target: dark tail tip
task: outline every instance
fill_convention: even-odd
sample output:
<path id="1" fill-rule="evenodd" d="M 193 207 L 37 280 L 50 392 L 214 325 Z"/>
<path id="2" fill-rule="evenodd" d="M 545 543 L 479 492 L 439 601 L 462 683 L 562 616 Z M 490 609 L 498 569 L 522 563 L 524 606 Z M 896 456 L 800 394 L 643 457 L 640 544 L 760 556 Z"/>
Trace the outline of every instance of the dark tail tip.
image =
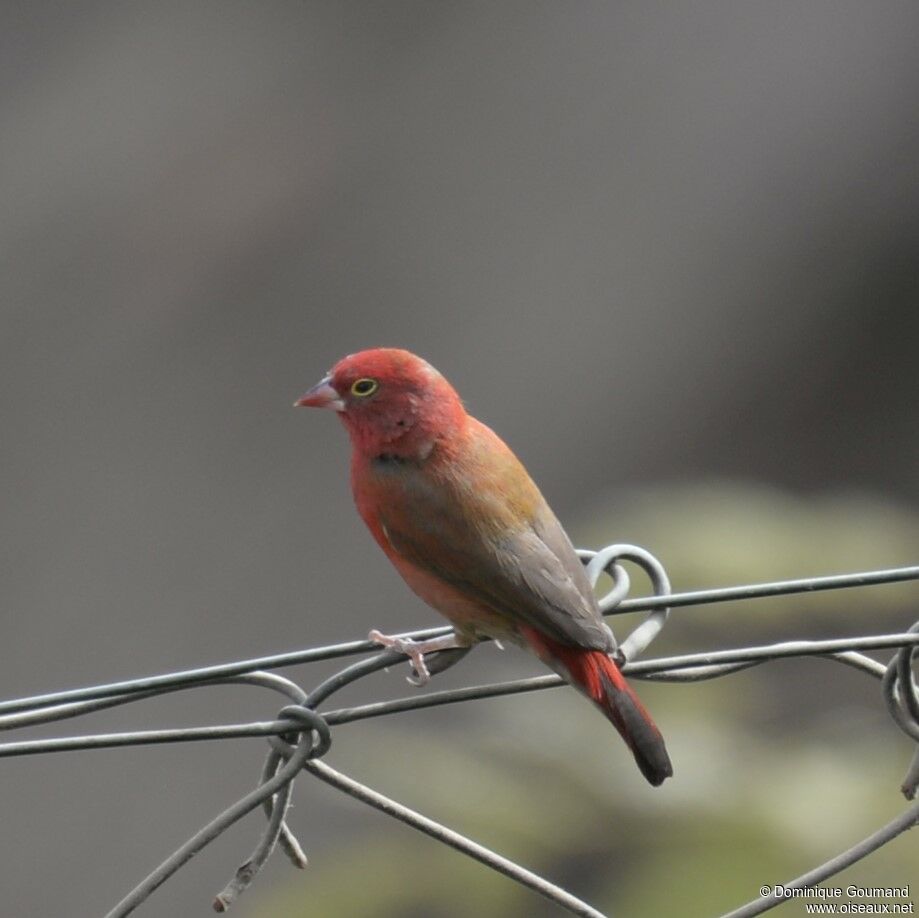
<path id="1" fill-rule="evenodd" d="M 648 782 L 654 786 L 659 786 L 667 778 L 673 776 L 673 768 L 662 735 L 654 724 L 636 696 L 627 688 L 622 689 L 609 685 L 605 700 L 608 706 L 604 706 L 604 711 L 622 736 L 634 755 L 637 765 Z"/>
<path id="2" fill-rule="evenodd" d="M 664 780 L 673 776 L 673 767 L 662 739 L 657 742 L 657 748 L 649 755 L 646 750 L 638 751 L 633 749 L 636 761 L 643 775 L 653 787 L 660 786 Z"/>
<path id="3" fill-rule="evenodd" d="M 667 778 L 673 776 L 673 768 L 662 736 L 656 726 L 647 718 L 647 714 L 639 709 L 631 697 L 623 692 L 617 692 L 614 701 L 625 728 L 623 736 L 632 751 L 641 772 L 651 785 L 658 786 Z"/>

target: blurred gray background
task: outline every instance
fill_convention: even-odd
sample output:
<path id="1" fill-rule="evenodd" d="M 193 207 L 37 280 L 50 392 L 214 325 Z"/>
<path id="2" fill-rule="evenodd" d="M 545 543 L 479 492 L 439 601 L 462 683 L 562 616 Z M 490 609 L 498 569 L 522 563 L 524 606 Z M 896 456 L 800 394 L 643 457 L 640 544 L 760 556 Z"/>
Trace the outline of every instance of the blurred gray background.
<path id="1" fill-rule="evenodd" d="M 349 501 L 346 438 L 333 417 L 291 410 L 293 400 L 343 354 L 372 345 L 405 346 L 429 358 L 521 456 L 580 545 L 639 541 L 669 563 L 677 589 L 916 563 L 919 240 L 919 6 L 892 2 L 667 3 L 186 2 L 58 4 L 37 0 L 0 5 L 0 231 L 3 698 L 277 652 L 438 621 L 407 590 L 365 533 Z M 890 818 L 910 749 L 884 715 L 876 685 L 827 664 L 785 663 L 703 687 L 642 687 L 670 743 L 678 776 L 660 791 L 645 789 L 612 731 L 570 692 L 556 692 L 340 728 L 329 761 L 622 914 L 667 914 L 678 894 L 679 914 L 713 914 L 817 863 Z M 101 915 L 188 835 L 253 785 L 264 749 L 257 741 L 4 759 L 0 765 L 0 913 L 12 916 Z M 236 909 L 241 916 L 557 914 L 550 908 L 303 777 L 291 821 L 314 863 L 300 875 L 277 856 Z M 916 590 L 887 588 L 855 594 L 678 613 L 658 645 L 673 653 L 771 639 L 904 629 L 915 619 Z M 271 719 L 280 702 L 255 690 L 210 688 L 65 725 L 64 732 Z M 262 827 L 250 816 L 161 889 L 139 915 L 203 915 Z M 442 679 L 446 686 L 540 671 L 522 653 L 483 648 Z M 915 839 L 852 875 L 854 881 L 905 883 Z M 351 701 L 409 691 L 396 670 L 345 695 Z M 832 792 L 818 818 L 796 817 L 804 803 Z M 329 670 L 291 670 L 308 687 Z"/>

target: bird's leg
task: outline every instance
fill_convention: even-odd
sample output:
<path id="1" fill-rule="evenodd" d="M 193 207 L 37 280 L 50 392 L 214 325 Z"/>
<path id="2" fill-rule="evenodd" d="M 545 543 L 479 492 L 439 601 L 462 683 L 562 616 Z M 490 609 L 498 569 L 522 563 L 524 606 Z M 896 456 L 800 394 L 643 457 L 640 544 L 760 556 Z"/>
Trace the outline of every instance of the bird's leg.
<path id="1" fill-rule="evenodd" d="M 466 648 L 469 644 L 454 632 L 437 637 L 419 641 L 408 638 L 386 635 L 375 629 L 369 632 L 368 639 L 384 647 L 396 650 L 404 654 L 410 659 L 416 675 L 407 677 L 407 681 L 416 686 L 425 685 L 432 677 L 424 658 L 426 654 L 434 653 L 439 651 Z"/>

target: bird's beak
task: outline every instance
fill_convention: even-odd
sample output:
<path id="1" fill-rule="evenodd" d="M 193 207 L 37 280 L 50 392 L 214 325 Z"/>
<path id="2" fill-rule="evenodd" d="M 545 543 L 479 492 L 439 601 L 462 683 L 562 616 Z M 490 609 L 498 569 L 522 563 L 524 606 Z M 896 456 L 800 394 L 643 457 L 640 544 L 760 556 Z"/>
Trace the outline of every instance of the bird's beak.
<path id="1" fill-rule="evenodd" d="M 339 394 L 331 385 L 331 376 L 326 376 L 310 389 L 294 403 L 294 407 L 309 407 L 330 408 L 339 412 L 345 411 L 345 404 Z"/>

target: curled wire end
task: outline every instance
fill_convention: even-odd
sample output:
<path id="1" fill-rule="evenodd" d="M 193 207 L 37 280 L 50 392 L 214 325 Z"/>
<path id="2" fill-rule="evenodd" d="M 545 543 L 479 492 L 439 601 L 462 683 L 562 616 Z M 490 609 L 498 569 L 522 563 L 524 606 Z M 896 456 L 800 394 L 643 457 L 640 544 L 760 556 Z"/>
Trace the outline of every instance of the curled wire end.
<path id="1" fill-rule="evenodd" d="M 296 838 L 285 823 L 282 825 L 279 843 L 292 865 L 298 869 L 306 869 L 308 866 L 308 858 Z"/>
<path id="2" fill-rule="evenodd" d="M 919 787 L 919 753 L 914 758 L 909 770 L 900 789 L 906 799 L 911 801 L 915 799 L 917 790 Z"/>
<path id="3" fill-rule="evenodd" d="M 227 911 L 238 896 L 242 892 L 251 884 L 261 865 L 257 864 L 250 860 L 239 867 L 234 877 L 223 891 L 216 896 L 212 904 L 213 910 L 219 913 L 223 913 Z"/>

